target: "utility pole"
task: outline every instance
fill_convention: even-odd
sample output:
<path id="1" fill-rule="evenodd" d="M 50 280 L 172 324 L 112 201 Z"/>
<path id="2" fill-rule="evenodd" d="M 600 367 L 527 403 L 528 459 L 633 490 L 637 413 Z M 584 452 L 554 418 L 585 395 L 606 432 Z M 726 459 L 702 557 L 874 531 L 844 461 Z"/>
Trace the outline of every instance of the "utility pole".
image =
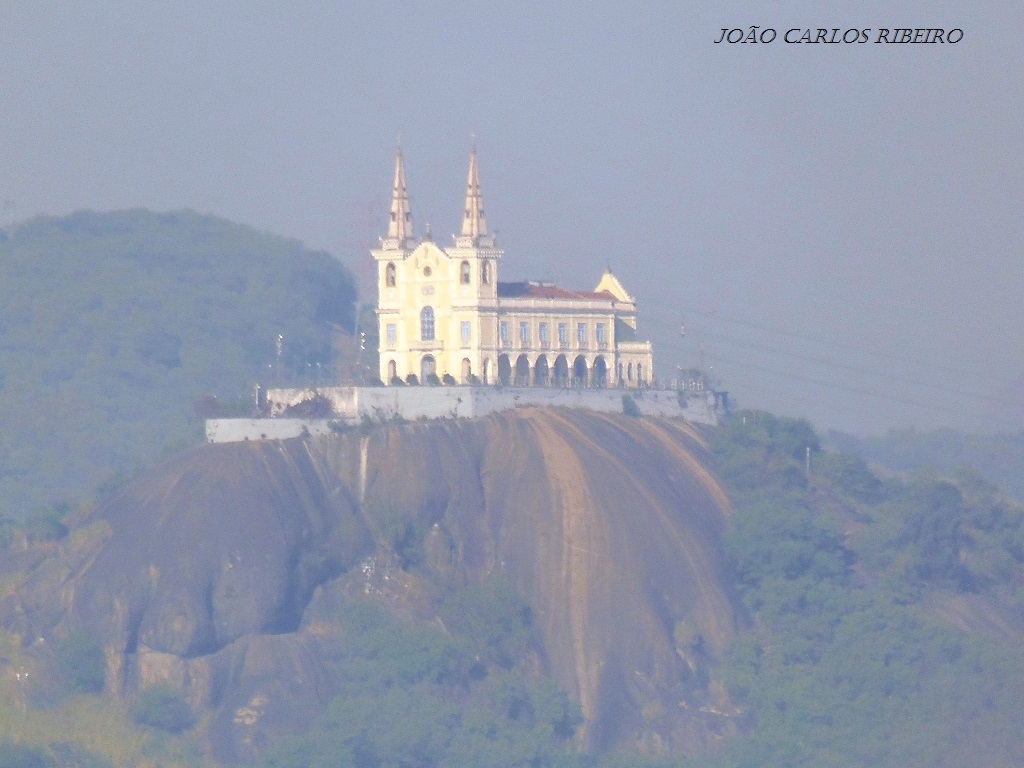
<path id="1" fill-rule="evenodd" d="M 684 366 L 682 363 L 684 345 L 686 333 L 685 316 L 682 315 L 680 327 L 680 364 L 677 366 L 678 370 L 678 389 L 682 391 L 685 387 L 683 379 L 683 374 Z"/>
<path id="2" fill-rule="evenodd" d="M 281 371 L 283 347 L 283 340 L 284 338 L 282 334 L 278 334 L 276 342 L 276 383 L 279 388 L 281 385 Z"/>
<path id="3" fill-rule="evenodd" d="M 27 716 L 27 699 L 26 682 L 29 674 L 27 670 L 23 668 L 16 672 L 16 677 L 19 683 L 21 695 L 21 706 L 23 717 L 23 721 Z"/>
<path id="4" fill-rule="evenodd" d="M 361 320 L 362 304 L 358 297 L 355 306 L 355 310 L 353 324 L 353 338 L 359 340 L 359 347 L 355 354 L 355 358 L 351 368 L 351 383 L 357 385 L 363 384 L 362 365 L 363 351 L 365 347 L 365 335 L 361 330 Z"/>

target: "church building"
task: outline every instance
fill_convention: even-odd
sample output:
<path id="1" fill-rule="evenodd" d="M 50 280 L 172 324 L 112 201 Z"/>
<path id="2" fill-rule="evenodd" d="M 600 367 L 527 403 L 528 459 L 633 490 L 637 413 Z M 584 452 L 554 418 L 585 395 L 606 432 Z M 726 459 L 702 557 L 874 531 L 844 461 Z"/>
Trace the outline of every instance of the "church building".
<path id="1" fill-rule="evenodd" d="M 378 308 L 380 351 L 380 377 L 387 385 L 415 380 L 423 384 L 443 381 L 470 384 L 543 387 L 615 387 L 634 388 L 648 386 L 654 376 L 652 344 L 637 337 L 637 303 L 609 269 L 591 291 L 568 290 L 546 282 L 500 282 L 499 265 L 503 254 L 488 229 L 478 175 L 476 148 L 470 154 L 466 199 L 460 233 L 446 250 L 435 244 L 428 233 L 417 242 L 415 238 L 401 150 L 396 155 L 392 200 L 387 235 L 371 253 L 378 264 Z"/>

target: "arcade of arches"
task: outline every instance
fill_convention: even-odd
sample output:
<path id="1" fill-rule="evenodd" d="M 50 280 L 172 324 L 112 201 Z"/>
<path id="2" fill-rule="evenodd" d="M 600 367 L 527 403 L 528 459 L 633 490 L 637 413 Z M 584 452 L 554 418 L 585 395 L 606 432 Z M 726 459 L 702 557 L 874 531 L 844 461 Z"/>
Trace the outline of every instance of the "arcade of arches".
<path id="1" fill-rule="evenodd" d="M 625 379 L 614 380 L 609 376 L 610 368 L 605 356 L 599 354 L 595 356 L 558 354 L 553 356 L 542 354 L 532 357 L 526 354 L 502 354 L 497 357 L 496 369 L 489 359 L 485 360 L 481 374 L 475 374 L 469 357 L 462 360 L 460 383 L 468 384 L 473 383 L 530 387 L 590 387 L 627 386 Z M 646 386 L 650 383 L 642 378 L 643 366 L 639 363 L 632 386 Z M 429 361 L 430 366 L 434 365 L 433 357 L 425 356 L 423 361 Z M 428 362 L 423 362 L 423 371 L 427 370 Z M 388 367 L 389 372 L 394 370 L 393 366 Z M 496 376 L 492 375 L 493 370 L 497 371 Z"/>

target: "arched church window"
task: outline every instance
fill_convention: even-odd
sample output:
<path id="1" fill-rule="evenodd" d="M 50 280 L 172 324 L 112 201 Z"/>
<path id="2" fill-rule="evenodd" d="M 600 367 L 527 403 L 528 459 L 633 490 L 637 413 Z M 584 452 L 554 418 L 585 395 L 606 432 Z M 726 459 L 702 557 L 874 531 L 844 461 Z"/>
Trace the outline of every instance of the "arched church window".
<path id="1" fill-rule="evenodd" d="M 431 276 L 432 274 L 432 270 L 430 266 L 426 266 L 423 270 L 423 275 L 427 277 Z"/>
<path id="2" fill-rule="evenodd" d="M 434 340 L 435 336 L 435 320 L 433 308 L 427 305 L 421 312 L 421 340 L 426 341 Z"/>
<path id="3" fill-rule="evenodd" d="M 471 276 L 470 265 L 468 261 L 462 261 L 460 269 L 460 284 L 470 284 L 471 280 Z"/>
<path id="4" fill-rule="evenodd" d="M 386 287 L 395 287 L 397 278 L 396 277 L 396 267 L 394 263 L 389 263 L 386 268 Z"/>
<path id="5" fill-rule="evenodd" d="M 491 266 L 489 261 L 483 261 L 481 268 L 481 282 L 484 284 L 489 284 L 491 280 Z"/>

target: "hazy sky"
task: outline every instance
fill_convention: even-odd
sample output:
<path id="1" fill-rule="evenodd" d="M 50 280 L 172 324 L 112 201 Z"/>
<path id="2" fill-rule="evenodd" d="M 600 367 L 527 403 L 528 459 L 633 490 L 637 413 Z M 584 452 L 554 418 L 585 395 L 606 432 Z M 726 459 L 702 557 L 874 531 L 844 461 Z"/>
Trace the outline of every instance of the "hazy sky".
<path id="1" fill-rule="evenodd" d="M 471 133 L 475 132 L 488 219 L 503 248 L 502 279 L 542 279 L 590 290 L 609 264 L 640 301 L 642 329 L 653 339 L 659 378 L 704 359 L 739 404 L 809 417 L 817 426 L 870 434 L 892 427 L 946 425 L 978 431 L 1024 429 L 1024 258 L 1024 3 L 872 2 L 547 3 L 63 2 L 0 0 L 0 224 L 85 208 L 197 209 L 298 239 L 339 256 L 364 279 L 373 267 L 366 250 L 384 231 L 396 135 L 401 134 L 417 234 L 429 223 L 442 245 L 459 222 Z M 782 38 L 787 28 L 840 29 L 926 27 L 964 30 L 956 45 L 787 45 Z M 772 44 L 715 45 L 723 26 L 776 28 Z"/>

